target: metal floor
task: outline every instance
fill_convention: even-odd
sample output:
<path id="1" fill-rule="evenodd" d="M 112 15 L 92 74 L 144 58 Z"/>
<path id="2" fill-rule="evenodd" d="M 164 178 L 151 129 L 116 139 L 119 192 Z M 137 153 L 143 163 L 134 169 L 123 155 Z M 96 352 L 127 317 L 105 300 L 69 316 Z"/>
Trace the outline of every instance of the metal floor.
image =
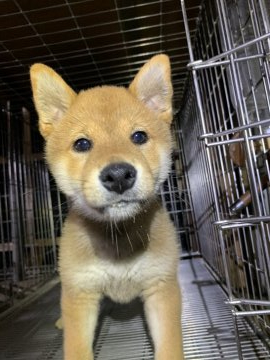
<path id="1" fill-rule="evenodd" d="M 183 326 L 185 358 L 192 360 L 201 359 L 205 360 L 210 359 L 238 359 L 237 350 L 235 342 L 232 317 L 230 309 L 224 302 L 226 298 L 224 294 L 200 259 L 183 260 L 180 267 L 184 306 L 183 315 Z M 54 323 L 59 315 L 59 286 L 55 286 L 31 305 L 26 307 L 15 315 L 1 322 L 0 327 L 0 360 L 58 360 L 62 359 L 62 332 L 54 328 Z M 140 360 L 153 359 L 153 353 L 142 312 L 142 306 L 138 300 L 126 306 L 118 306 L 106 300 L 102 307 L 102 311 L 95 347 L 95 360 Z M 270 359 L 270 355 L 246 323 L 240 319 L 239 324 L 241 335 L 244 359 Z"/>

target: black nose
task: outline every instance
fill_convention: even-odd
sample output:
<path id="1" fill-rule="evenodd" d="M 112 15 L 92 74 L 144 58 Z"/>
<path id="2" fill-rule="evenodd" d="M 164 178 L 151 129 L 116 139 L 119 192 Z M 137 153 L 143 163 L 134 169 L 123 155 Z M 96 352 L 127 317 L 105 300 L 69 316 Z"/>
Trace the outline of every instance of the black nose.
<path id="1" fill-rule="evenodd" d="M 121 194 L 132 187 L 134 184 L 136 179 L 136 175 L 137 171 L 133 166 L 127 163 L 115 163 L 105 167 L 101 172 L 100 176 L 100 180 L 102 184 L 107 190 L 117 192 L 115 193 Z"/>

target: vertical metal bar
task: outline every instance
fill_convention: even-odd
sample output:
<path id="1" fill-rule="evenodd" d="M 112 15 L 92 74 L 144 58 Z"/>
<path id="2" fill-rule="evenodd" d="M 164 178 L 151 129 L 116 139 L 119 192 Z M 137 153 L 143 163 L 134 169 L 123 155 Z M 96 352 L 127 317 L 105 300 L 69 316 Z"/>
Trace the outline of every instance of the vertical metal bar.
<path id="1" fill-rule="evenodd" d="M 49 174 L 48 171 L 49 170 L 45 171 L 45 182 L 46 194 L 48 210 L 49 222 L 49 231 L 48 235 L 50 236 L 52 244 L 52 250 L 53 254 L 52 258 L 55 271 L 56 270 L 57 262 L 57 252 L 56 245 L 55 232 L 53 214 L 52 204 L 51 193 L 49 178 Z"/>
<path id="2" fill-rule="evenodd" d="M 23 278 L 22 263 L 22 255 L 20 250 L 20 246 L 19 221 L 18 213 L 19 209 L 18 197 L 17 188 L 18 187 L 17 178 L 18 175 L 16 171 L 15 161 L 14 134 L 12 126 L 11 112 L 10 107 L 10 102 L 8 102 L 7 105 L 8 137 L 8 151 L 7 155 L 8 167 L 9 189 L 9 205 L 10 209 L 11 229 L 12 254 L 13 272 L 13 280 L 16 284 Z"/>
<path id="3" fill-rule="evenodd" d="M 25 259 L 24 255 L 26 235 L 25 230 L 25 221 L 24 223 L 25 215 L 24 197 L 25 191 L 25 185 L 23 177 L 23 149 L 24 135 L 21 122 L 18 124 L 13 124 L 14 130 L 13 136 L 14 140 L 15 157 L 13 163 L 13 165 L 16 170 L 16 185 L 15 185 L 17 204 L 18 208 L 17 211 L 17 223 L 19 239 L 18 244 L 19 245 L 20 263 L 19 265 L 21 270 L 22 276 L 21 280 L 25 280 Z M 16 115 L 12 117 L 13 123 L 19 121 L 19 119 Z M 23 133 L 23 136 L 20 135 Z"/>
<path id="4" fill-rule="evenodd" d="M 46 246 L 48 242 L 49 238 L 49 232 L 48 211 L 46 181 L 45 174 L 46 172 L 44 163 L 38 160 L 38 171 L 39 185 L 40 215 L 40 219 L 41 237 L 39 240 L 39 249 L 41 257 L 41 260 L 39 264 L 39 268 L 40 276 L 44 277 L 48 274 L 49 270 L 48 264 L 46 260 L 47 255 L 46 252 Z"/>
<path id="5" fill-rule="evenodd" d="M 22 110 L 22 115 L 24 123 L 24 139 L 23 143 L 24 161 L 25 192 L 24 196 L 25 208 L 26 240 L 25 238 L 26 256 L 29 257 L 27 262 L 29 267 L 33 266 L 37 266 L 37 254 L 35 241 L 34 234 L 34 194 L 33 196 L 34 188 L 31 173 L 32 144 L 31 138 L 30 119 L 30 114 L 25 107 Z"/>
<path id="6" fill-rule="evenodd" d="M 4 290 L 8 288 L 8 278 L 7 263 L 10 244 L 9 243 L 8 222 L 7 199 L 7 195 L 6 186 L 7 188 L 6 179 L 6 168 L 7 158 L 6 153 L 7 149 L 6 142 L 7 134 L 5 130 L 6 121 L 4 108 L 1 108 L 0 118 L 0 129 L 1 127 L 0 136 L 0 144 L 2 151 L 2 156 L 0 164 L 1 168 L 0 187 L 1 185 L 0 202 L 0 235 L 1 243 L 0 241 L 1 251 L 1 264 L 2 266 L 0 270 L 1 288 L 3 288 L 4 296 L 5 296 L 4 301 L 8 300 L 7 296 L 7 292 L 8 291 Z"/>
<path id="7" fill-rule="evenodd" d="M 43 187 L 42 183 L 39 182 L 40 177 L 39 160 L 35 158 L 33 161 L 34 177 L 33 175 L 35 190 L 34 196 L 35 220 L 35 239 L 34 239 L 36 247 L 36 252 L 37 256 L 36 263 L 39 264 L 40 259 L 41 259 L 44 254 L 43 251 L 44 246 L 43 245 L 43 219 L 42 208 L 41 193 Z M 37 278 L 38 278 L 39 275 L 38 266 L 39 265 L 33 267 L 33 276 Z"/>
<path id="8" fill-rule="evenodd" d="M 269 33 L 270 32 L 270 28 L 269 7 L 269 4 L 267 9 L 266 2 L 267 1 L 268 3 L 268 0 L 259 0 L 258 2 L 259 8 L 260 6 L 260 11 L 261 17 L 263 21 L 265 32 L 265 33 Z M 270 47 L 270 38 L 267 39 L 268 47 L 268 55 L 269 57 Z"/>

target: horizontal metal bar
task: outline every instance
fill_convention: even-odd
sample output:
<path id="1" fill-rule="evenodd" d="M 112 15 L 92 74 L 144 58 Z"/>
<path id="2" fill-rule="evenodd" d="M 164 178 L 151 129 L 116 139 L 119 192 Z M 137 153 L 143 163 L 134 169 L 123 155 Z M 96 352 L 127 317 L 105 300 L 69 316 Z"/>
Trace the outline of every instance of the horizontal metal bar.
<path id="1" fill-rule="evenodd" d="M 232 311 L 233 315 L 237 317 L 243 316 L 247 316 L 264 315 L 270 315 L 270 310 L 252 310 L 250 311 Z"/>
<path id="2" fill-rule="evenodd" d="M 270 301 L 263 300 L 259 300 L 243 299 L 233 299 L 235 300 L 230 300 L 226 301 L 227 304 L 234 305 L 245 305 L 262 306 L 269 306 L 270 308 Z"/>
<path id="3" fill-rule="evenodd" d="M 263 119 L 265 120 L 260 120 L 260 121 L 237 127 L 216 133 L 207 133 L 203 134 L 200 136 L 200 140 L 202 140 L 206 138 L 214 138 L 226 135 L 231 134 L 252 128 L 257 128 L 255 127 L 263 126 L 269 124 L 270 126 L 270 119 Z"/>
<path id="4" fill-rule="evenodd" d="M 230 64 L 230 60 L 220 60 L 216 62 L 210 63 L 206 63 L 206 61 L 199 60 L 188 64 L 187 67 L 196 70 L 204 69 L 214 67 L 225 65 L 229 65 Z M 258 54 L 256 55 L 252 55 L 244 57 L 242 57 L 234 59 L 234 61 L 238 63 L 240 62 L 252 60 L 257 59 L 265 58 L 267 56 L 264 54 Z"/>
<path id="5" fill-rule="evenodd" d="M 225 229 L 241 227 L 247 227 L 257 225 L 261 223 L 269 223 L 270 221 L 270 216 L 261 216 L 255 217 L 256 216 L 253 217 L 237 219 L 233 219 L 221 220 L 213 222 L 213 225 L 220 227 L 221 229 Z"/>
<path id="6" fill-rule="evenodd" d="M 217 141 L 209 143 L 210 142 L 206 143 L 207 148 L 208 147 L 211 147 L 221 145 L 229 144 L 234 143 L 244 142 L 247 141 L 243 138 L 239 138 L 237 139 L 233 139 Z M 258 135 L 248 136 L 247 139 L 248 141 L 259 140 L 265 138 L 270 138 L 270 134 L 260 134 L 262 135 Z"/>
<path id="7" fill-rule="evenodd" d="M 231 49 L 213 57 L 205 61 L 199 61 L 191 62 L 187 65 L 192 68 L 193 68 L 193 65 L 197 66 L 198 65 L 202 66 L 204 64 L 210 64 L 214 63 L 218 60 L 228 56 L 235 53 L 236 52 L 246 48 L 259 42 L 260 41 L 267 39 L 270 37 L 270 33 L 267 33 L 254 39 L 238 46 Z"/>

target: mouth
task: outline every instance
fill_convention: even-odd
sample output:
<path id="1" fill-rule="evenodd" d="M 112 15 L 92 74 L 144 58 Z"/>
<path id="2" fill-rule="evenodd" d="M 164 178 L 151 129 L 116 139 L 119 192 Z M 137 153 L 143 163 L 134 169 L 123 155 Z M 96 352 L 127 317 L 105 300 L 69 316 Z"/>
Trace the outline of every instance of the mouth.
<path id="1" fill-rule="evenodd" d="M 134 206 L 138 206 L 142 205 L 143 200 L 119 200 L 121 201 L 114 202 L 104 206 L 94 208 L 98 211 L 98 212 L 103 213 L 107 211 L 110 211 L 110 209 L 115 210 L 124 210 L 125 208 L 127 209 Z"/>
<path id="2" fill-rule="evenodd" d="M 141 211 L 142 207 L 143 201 L 139 200 L 121 200 L 119 201 L 107 204 L 104 206 L 97 207 L 93 208 L 96 217 L 101 220 L 108 220 L 119 221 L 127 219 L 133 217 Z"/>
<path id="3" fill-rule="evenodd" d="M 124 198 L 116 200 L 117 199 L 112 199 L 111 201 L 107 201 L 100 205 L 94 204 L 90 204 L 85 197 L 76 197 L 72 203 L 73 209 L 78 211 L 86 217 L 99 221 L 120 221 L 128 219 L 133 217 L 142 211 L 147 203 L 147 199 L 137 198 L 129 198 L 131 199 Z"/>

